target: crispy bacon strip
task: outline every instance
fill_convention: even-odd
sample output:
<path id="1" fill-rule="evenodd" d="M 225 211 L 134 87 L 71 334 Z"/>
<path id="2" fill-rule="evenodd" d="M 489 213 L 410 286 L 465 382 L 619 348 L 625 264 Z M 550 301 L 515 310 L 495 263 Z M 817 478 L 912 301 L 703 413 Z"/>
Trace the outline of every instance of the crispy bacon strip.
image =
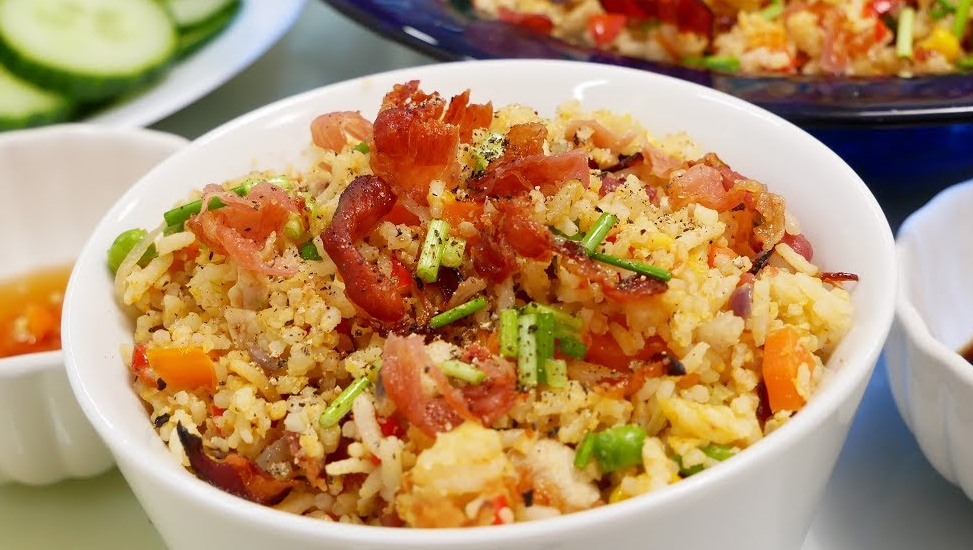
<path id="1" fill-rule="evenodd" d="M 383 386 L 390 398 L 404 417 L 415 426 L 431 437 L 461 424 L 464 419 L 443 395 L 431 397 L 424 394 L 421 381 L 421 373 L 425 370 L 430 373 L 437 371 L 442 375 L 433 365 L 426 351 L 422 337 L 414 334 L 404 337 L 390 334 L 384 346 L 381 374 Z M 450 399 L 455 402 L 458 398 L 451 394 Z"/>
<path id="2" fill-rule="evenodd" d="M 312 141 L 319 147 L 339 153 L 347 143 L 349 138 L 361 142 L 372 136 L 373 124 L 356 111 L 339 111 L 323 114 L 314 119 L 311 124 Z"/>
<path id="3" fill-rule="evenodd" d="M 483 237 L 476 242 L 471 249 L 471 253 L 476 271 L 482 276 L 496 283 L 500 283 L 512 274 L 517 268 L 516 255 L 539 260 L 550 259 L 554 249 L 553 236 L 544 226 L 533 221 L 529 215 L 527 203 L 522 200 L 513 199 L 496 201 L 497 215 L 482 215 L 477 224 Z"/>
<path id="4" fill-rule="evenodd" d="M 470 143 L 474 129 L 488 127 L 492 121 L 493 113 L 492 103 L 482 104 L 469 104 L 470 91 L 466 90 L 461 94 L 453 97 L 443 117 L 444 122 L 458 126 L 460 143 Z"/>
<path id="5" fill-rule="evenodd" d="M 563 266 L 571 272 L 600 286 L 605 297 L 609 300 L 620 303 L 644 300 L 665 291 L 668 287 L 667 283 L 657 279 L 636 274 L 625 278 L 617 282 L 613 273 L 590 258 L 578 243 L 571 241 L 556 242 L 556 249 L 560 259 L 559 265 Z"/>
<path id="6" fill-rule="evenodd" d="M 482 178 L 472 183 L 475 189 L 488 196 L 499 197 L 522 194 L 538 186 L 543 194 L 553 194 L 563 182 L 577 179 L 587 186 L 589 174 L 588 159 L 583 149 L 573 149 L 564 153 L 553 155 L 542 154 L 526 156 L 513 161 L 501 164 L 494 169 L 488 170 Z"/>
<path id="7" fill-rule="evenodd" d="M 232 192 L 223 190 L 220 186 L 211 184 L 204 188 L 203 205 L 201 211 L 186 222 L 186 226 L 207 246 L 218 253 L 231 256 L 242 268 L 271 275 L 286 276 L 296 272 L 296 265 L 287 265 L 281 257 L 267 263 L 262 257 L 262 251 L 268 237 L 273 233 L 278 232 L 286 222 L 290 213 L 298 213 L 300 209 L 296 202 L 283 190 L 267 182 L 261 182 L 252 188 L 246 197 L 241 197 Z M 213 198 L 218 198 L 227 206 L 209 211 L 208 206 Z"/>
<path id="8" fill-rule="evenodd" d="M 278 479 L 262 470 L 252 461 L 236 453 L 230 453 L 221 461 L 208 456 L 203 448 L 203 443 L 200 437 L 191 433 L 180 423 L 176 427 L 176 431 L 194 472 L 203 480 L 224 491 L 263 505 L 272 505 L 281 501 L 296 485 L 295 481 Z"/>
<path id="9" fill-rule="evenodd" d="M 710 36 L 712 32 L 714 20 L 714 14 L 708 5 L 702 0 L 601 0 L 601 4 L 608 13 L 620 13 L 637 18 L 657 20 L 677 26 L 680 31 Z"/>
<path id="10" fill-rule="evenodd" d="M 471 413 L 485 425 L 489 426 L 507 412 L 514 404 L 517 398 L 516 383 L 516 374 L 511 364 L 491 354 L 489 350 L 482 346 L 474 343 L 467 346 L 463 355 L 462 360 L 475 366 L 486 374 L 487 378 L 479 384 L 465 386 L 460 390 Z"/>
<path id="11" fill-rule="evenodd" d="M 383 322 L 397 322 L 406 315 L 406 304 L 399 291 L 398 280 L 383 274 L 376 265 L 369 263 L 355 247 L 392 209 L 396 201 L 396 195 L 391 186 L 378 176 L 358 176 L 342 193 L 331 224 L 322 235 L 324 248 L 335 263 L 346 287 L 348 298 L 371 316 Z"/>

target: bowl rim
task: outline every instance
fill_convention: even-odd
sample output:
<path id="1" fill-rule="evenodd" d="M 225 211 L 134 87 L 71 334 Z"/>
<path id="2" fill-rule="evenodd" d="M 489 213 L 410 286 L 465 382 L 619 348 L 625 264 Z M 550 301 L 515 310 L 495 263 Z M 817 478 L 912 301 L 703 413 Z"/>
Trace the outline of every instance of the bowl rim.
<path id="1" fill-rule="evenodd" d="M 909 261 L 907 250 L 902 242 L 904 236 L 921 235 L 920 226 L 926 219 L 937 217 L 941 209 L 947 204 L 973 199 L 973 180 L 955 184 L 939 192 L 924 205 L 910 215 L 901 225 L 896 245 L 896 252 L 898 267 L 901 274 L 897 291 L 896 316 L 910 341 L 927 355 L 935 359 L 937 364 L 944 366 L 949 374 L 973 389 L 973 365 L 960 354 L 933 336 L 925 319 L 913 302 L 908 287 L 913 262 Z M 904 361 L 910 371 L 914 366 L 912 361 Z"/>
<path id="2" fill-rule="evenodd" d="M 882 224 L 878 229 L 883 239 L 874 244 L 882 249 L 881 259 L 891 276 L 874 284 L 890 297 L 868 321 L 870 339 L 855 352 L 830 381 L 828 391 L 819 392 L 802 411 L 769 437 L 762 439 L 747 449 L 749 460 L 729 461 L 706 470 L 662 491 L 650 493 L 610 505 L 543 520 L 480 528 L 402 529 L 328 522 L 286 513 L 239 498 L 214 487 L 183 470 L 143 467 L 144 459 L 133 447 L 122 445 L 110 418 L 104 416 L 86 389 L 87 379 L 74 356 L 71 323 L 76 285 L 70 285 L 66 296 L 63 334 L 70 382 L 83 410 L 121 464 L 131 464 L 139 469 L 139 474 L 220 515 L 231 515 L 272 530 L 292 530 L 300 535 L 358 544 L 395 545 L 434 544 L 440 547 L 468 542 L 472 536 L 480 544 L 503 544 L 525 539 L 537 540 L 553 531 L 567 533 L 625 518 L 631 518 L 675 499 L 694 499 L 710 488 L 726 483 L 735 474 L 753 465 L 773 461 L 776 447 L 795 445 L 851 397 L 857 385 L 867 378 L 877 360 L 892 322 L 895 281 L 894 240 L 883 211 L 867 187 L 844 161 L 810 134 L 778 116 L 745 101 L 710 88 L 676 78 L 623 67 L 568 60 L 530 59 L 470 60 L 382 72 L 331 84 L 272 102 L 220 125 L 195 140 L 190 146 L 150 171 L 129 192 L 134 193 L 139 184 L 192 150 L 197 150 L 262 118 L 286 111 L 290 106 L 343 87 L 359 86 L 376 78 L 401 81 L 426 78 L 464 66 L 507 68 L 514 66 L 572 71 L 599 71 L 635 75 L 646 82 L 656 80 L 687 89 L 780 127 L 800 141 L 801 146 L 813 148 L 847 174 L 850 184 L 857 188 L 866 211 L 861 214 Z M 95 243 L 89 239 L 81 253 L 86 257 Z M 103 218 L 98 231 L 110 220 Z"/>
<path id="3" fill-rule="evenodd" d="M 0 132 L 0 148 L 26 146 L 38 147 L 63 146 L 62 139 L 82 140 L 87 143 L 97 140 L 111 140 L 113 147 L 124 146 L 137 141 L 140 147 L 148 145 L 174 153 L 189 143 L 187 139 L 178 135 L 158 130 L 136 127 L 114 127 L 82 122 L 72 122 L 39 127 Z M 64 368 L 64 354 L 62 349 L 22 354 L 0 358 L 0 381 L 48 370 Z M 8 280 L 26 276 L 33 270 L 47 267 L 43 264 L 36 264 L 25 270 L 3 279 Z"/>

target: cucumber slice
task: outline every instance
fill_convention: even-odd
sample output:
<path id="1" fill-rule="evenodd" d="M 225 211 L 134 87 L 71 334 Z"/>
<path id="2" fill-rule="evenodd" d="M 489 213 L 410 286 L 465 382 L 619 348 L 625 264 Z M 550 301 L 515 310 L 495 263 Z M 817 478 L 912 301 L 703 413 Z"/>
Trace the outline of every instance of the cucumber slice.
<path id="1" fill-rule="evenodd" d="M 177 57 L 184 58 L 197 50 L 223 31 L 235 17 L 242 5 L 240 1 L 231 1 L 226 7 L 207 20 L 190 28 L 180 30 L 180 36 Z"/>
<path id="2" fill-rule="evenodd" d="M 0 65 L 0 131 L 24 128 L 59 122 L 69 119 L 73 109 L 71 102 L 63 96 L 40 88 L 17 77 Z"/>
<path id="3" fill-rule="evenodd" d="M 239 0 L 165 0 L 166 5 L 180 32 L 184 33 L 194 27 L 205 24 L 227 12 L 234 13 L 239 5 Z"/>
<path id="4" fill-rule="evenodd" d="M 177 41 L 176 30 L 166 10 L 154 0 L 0 0 L 0 60 L 12 72 L 45 88 L 55 90 L 79 101 L 95 101 L 117 95 L 152 80 L 164 71 L 175 52 Z"/>

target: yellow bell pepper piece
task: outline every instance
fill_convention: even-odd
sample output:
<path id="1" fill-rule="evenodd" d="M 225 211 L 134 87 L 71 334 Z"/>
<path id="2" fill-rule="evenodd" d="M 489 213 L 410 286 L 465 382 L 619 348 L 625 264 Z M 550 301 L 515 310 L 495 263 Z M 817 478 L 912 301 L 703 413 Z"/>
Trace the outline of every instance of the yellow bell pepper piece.
<path id="1" fill-rule="evenodd" d="M 949 30 L 941 27 L 936 27 L 925 39 L 920 42 L 919 46 L 924 49 L 936 51 L 940 53 L 947 61 L 954 62 L 961 55 L 962 51 L 959 41 Z"/>

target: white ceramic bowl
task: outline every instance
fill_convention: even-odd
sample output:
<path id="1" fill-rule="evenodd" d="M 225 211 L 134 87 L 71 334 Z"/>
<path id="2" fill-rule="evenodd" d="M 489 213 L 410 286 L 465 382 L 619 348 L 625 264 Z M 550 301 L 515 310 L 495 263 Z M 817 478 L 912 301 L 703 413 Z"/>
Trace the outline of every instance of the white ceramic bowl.
<path id="1" fill-rule="evenodd" d="M 115 200 L 146 171 L 187 143 L 183 138 L 149 130 L 114 130 L 84 125 L 67 125 L 0 134 L 0 280 L 5 280 L 43 268 L 71 265 L 91 230 Z M 43 485 L 66 478 L 96 475 L 112 465 L 111 456 L 80 410 L 68 384 L 61 350 L 0 359 L 0 483 L 11 481 Z M 89 319 L 95 327 L 99 319 Z"/>
<path id="2" fill-rule="evenodd" d="M 886 361 L 893 395 L 901 415 L 916 438 L 923 453 L 938 472 L 951 482 L 961 487 L 968 497 L 973 498 L 973 366 L 957 352 L 973 341 L 973 287 L 970 283 L 970 271 L 973 267 L 973 219 L 969 214 L 973 206 L 973 181 L 947 188 L 908 218 L 901 227 L 896 241 L 900 276 L 895 320 L 886 348 Z"/>
<path id="3" fill-rule="evenodd" d="M 756 107 L 710 89 L 650 73 L 604 65 L 551 61 L 488 61 L 437 65 L 376 75 L 322 88 L 270 105 L 210 132 L 148 174 L 114 206 L 83 249 L 67 296 L 64 328 L 70 380 L 86 414 L 107 441 L 121 470 L 166 542 L 173 548 L 248 547 L 375 549 L 568 549 L 657 547 L 662 548 L 742 547 L 773 550 L 800 548 L 891 323 L 895 283 L 894 245 L 888 224 L 872 195 L 852 170 L 827 148 L 796 127 Z M 828 269 L 856 272 L 862 278 L 852 296 L 858 320 L 830 360 L 838 373 L 792 421 L 736 458 L 664 490 L 605 507 L 549 520 L 470 530 L 408 530 L 338 524 L 290 515 L 231 496 L 195 478 L 171 458 L 130 387 L 130 377 L 119 354 L 119 343 L 131 342 L 132 324 L 114 304 L 111 281 L 103 267 L 104 252 L 121 229 L 154 224 L 166 208 L 193 189 L 255 168 L 306 167 L 310 120 L 322 112 L 357 109 L 372 118 L 392 84 L 419 78 L 425 90 L 438 90 L 448 97 L 470 87 L 474 101 L 521 102 L 550 115 L 562 101 L 575 98 L 588 108 L 607 108 L 633 114 L 659 135 L 684 129 L 735 168 L 782 191 L 819 253 L 815 257 Z"/>

